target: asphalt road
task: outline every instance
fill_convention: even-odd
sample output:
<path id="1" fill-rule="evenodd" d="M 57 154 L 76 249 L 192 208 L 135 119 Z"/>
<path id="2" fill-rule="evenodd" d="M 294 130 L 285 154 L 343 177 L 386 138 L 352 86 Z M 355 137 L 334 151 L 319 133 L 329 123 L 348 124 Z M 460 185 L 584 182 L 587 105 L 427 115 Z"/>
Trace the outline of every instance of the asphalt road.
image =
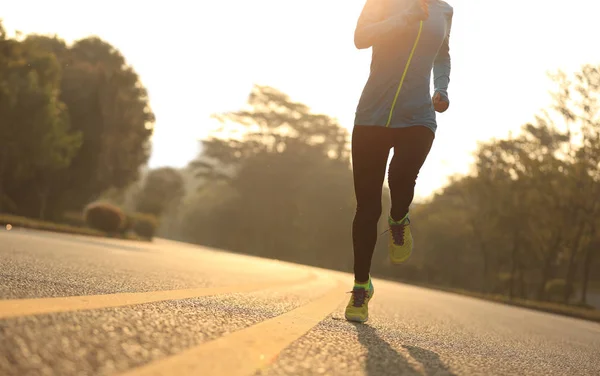
<path id="1" fill-rule="evenodd" d="M 0 232 L 0 375 L 253 375 L 257 376 L 298 375 L 600 375 L 600 324 L 486 302 L 456 295 L 395 283 L 375 280 L 376 293 L 371 303 L 369 324 L 361 325 L 346 322 L 342 318 L 352 280 L 350 275 L 286 263 L 238 255 L 162 240 L 150 244 L 125 241 L 105 240 L 15 230 Z"/>

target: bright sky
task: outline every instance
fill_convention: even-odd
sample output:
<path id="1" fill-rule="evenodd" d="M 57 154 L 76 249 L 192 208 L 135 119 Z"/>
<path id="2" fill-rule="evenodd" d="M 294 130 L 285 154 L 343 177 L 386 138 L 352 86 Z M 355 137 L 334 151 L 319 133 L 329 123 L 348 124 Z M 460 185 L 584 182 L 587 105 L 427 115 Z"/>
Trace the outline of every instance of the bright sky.
<path id="1" fill-rule="evenodd" d="M 233 0 L 203 1 L 173 0 L 167 1 L 111 0 L 95 3 L 72 0 L 42 0 L 14 1 L 2 0 L 0 8 L 8 32 L 19 30 L 25 33 L 55 33 L 69 41 L 96 34 L 119 49 L 138 73 L 149 92 L 152 107 L 157 117 L 151 166 L 184 166 L 198 154 L 198 139 L 206 136 L 213 126 L 209 116 L 213 113 L 239 109 L 244 104 L 254 83 L 273 86 L 287 93 L 295 100 L 306 103 L 315 110 L 338 118 L 343 125 L 351 129 L 357 102 L 368 75 L 371 50 L 357 51 L 353 44 L 354 27 L 365 0 Z M 585 63 L 600 64 L 594 25 L 600 13 L 600 2 L 592 0 L 550 1 L 546 0 L 447 0 L 455 9 L 451 41 L 452 71 L 449 91 L 451 106 L 447 113 L 438 116 L 438 130 L 433 150 L 421 172 L 417 186 L 417 196 L 423 197 L 443 186 L 449 175 L 467 172 L 477 141 L 506 135 L 532 119 L 535 113 L 549 103 L 547 72 L 562 68 L 572 72 Z"/>

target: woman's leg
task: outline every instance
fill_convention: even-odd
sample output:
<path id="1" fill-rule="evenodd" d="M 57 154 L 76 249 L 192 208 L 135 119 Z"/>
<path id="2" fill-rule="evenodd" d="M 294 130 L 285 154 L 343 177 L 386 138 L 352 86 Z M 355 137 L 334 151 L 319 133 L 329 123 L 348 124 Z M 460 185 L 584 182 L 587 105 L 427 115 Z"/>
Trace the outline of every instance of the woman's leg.
<path id="1" fill-rule="evenodd" d="M 393 129 L 393 140 L 394 154 L 390 166 L 388 177 L 392 205 L 390 214 L 393 220 L 398 221 L 405 217 L 414 198 L 414 191 L 418 174 L 428 155 L 435 137 L 434 133 L 426 127 L 422 126 L 413 126 L 413 127 Z"/>
<path id="2" fill-rule="evenodd" d="M 352 133 L 352 160 L 354 180 L 354 186 L 357 204 L 356 213 L 354 218 L 352 231 L 353 235 L 355 281 L 364 283 L 368 281 L 372 258 L 377 238 L 377 226 L 382 210 L 382 189 L 389 152 L 392 146 L 391 129 L 378 126 L 355 126 Z"/>

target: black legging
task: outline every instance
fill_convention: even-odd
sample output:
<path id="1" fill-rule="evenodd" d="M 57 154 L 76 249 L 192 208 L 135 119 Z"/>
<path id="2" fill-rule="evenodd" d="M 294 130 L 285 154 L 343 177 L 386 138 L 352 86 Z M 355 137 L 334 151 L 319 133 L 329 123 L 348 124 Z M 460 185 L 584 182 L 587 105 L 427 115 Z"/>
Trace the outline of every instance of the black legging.
<path id="1" fill-rule="evenodd" d="M 382 188 L 390 149 L 394 147 L 394 153 L 390 166 L 388 176 L 392 204 L 390 213 L 393 219 L 398 220 L 402 218 L 407 214 L 414 195 L 414 190 L 417 176 L 431 148 L 434 138 L 434 133 L 429 129 L 423 126 L 416 126 L 405 128 L 387 128 L 380 126 L 355 126 L 352 133 L 352 158 L 355 192 L 357 203 L 357 207 L 353 225 L 354 270 L 356 281 L 363 282 L 368 281 L 372 257 L 377 239 L 377 226 L 382 210 Z"/>

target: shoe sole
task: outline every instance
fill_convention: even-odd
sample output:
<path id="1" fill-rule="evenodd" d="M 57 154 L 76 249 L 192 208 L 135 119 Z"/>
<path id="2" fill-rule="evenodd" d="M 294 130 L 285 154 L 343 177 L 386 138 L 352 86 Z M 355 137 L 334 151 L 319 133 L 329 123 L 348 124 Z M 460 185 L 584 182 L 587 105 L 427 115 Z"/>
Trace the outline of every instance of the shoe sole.
<path id="1" fill-rule="evenodd" d="M 363 319 L 356 317 L 349 316 L 345 316 L 346 320 L 350 322 L 365 323 L 367 320 L 368 322 L 368 315 L 363 321 Z"/>
<path id="2" fill-rule="evenodd" d="M 401 264 L 407 261 L 411 257 L 412 253 L 412 251 L 409 255 L 402 259 L 396 259 L 391 256 L 389 257 L 392 264 Z"/>

